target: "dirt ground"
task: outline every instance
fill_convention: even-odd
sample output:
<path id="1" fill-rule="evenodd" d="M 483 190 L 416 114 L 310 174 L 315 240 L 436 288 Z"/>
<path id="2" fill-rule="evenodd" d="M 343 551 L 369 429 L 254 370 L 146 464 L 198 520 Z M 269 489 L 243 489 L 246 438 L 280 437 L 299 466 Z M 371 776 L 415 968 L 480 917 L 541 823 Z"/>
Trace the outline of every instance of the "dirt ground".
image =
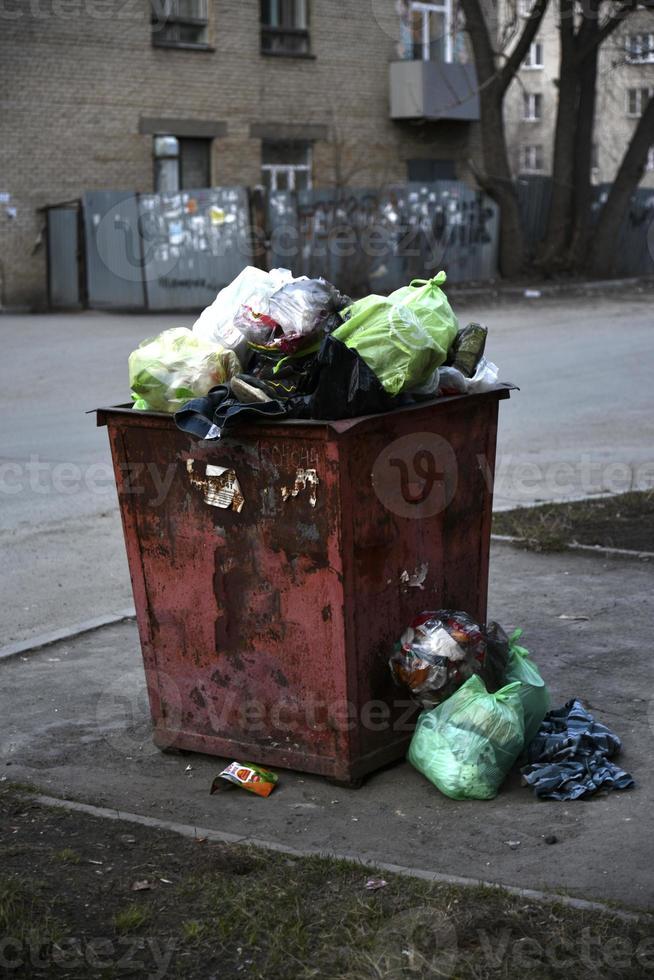
<path id="1" fill-rule="evenodd" d="M 511 535 L 522 538 L 526 546 L 539 551 L 563 550 L 572 542 L 638 551 L 654 551 L 654 491 L 633 491 L 615 496 L 574 502 L 519 508 L 494 514 L 493 531 L 497 534 Z"/>
<path id="2" fill-rule="evenodd" d="M 10 977 L 112 978 L 116 977 L 189 978 L 363 978 L 399 977 L 500 978 L 639 978 L 652 975 L 654 956 L 651 922 L 521 900 L 494 889 L 451 887 L 388 874 L 383 878 L 365 865 L 319 858 L 294 858 L 249 847 L 194 840 L 140 826 L 42 806 L 21 789 L 0 788 L 0 975 Z"/>

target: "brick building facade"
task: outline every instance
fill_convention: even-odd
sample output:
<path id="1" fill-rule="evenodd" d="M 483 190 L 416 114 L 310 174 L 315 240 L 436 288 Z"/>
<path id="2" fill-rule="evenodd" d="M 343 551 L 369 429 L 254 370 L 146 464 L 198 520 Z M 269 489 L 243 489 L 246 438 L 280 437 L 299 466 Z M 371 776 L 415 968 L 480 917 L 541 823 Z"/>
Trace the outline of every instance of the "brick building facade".
<path id="1" fill-rule="evenodd" d="M 352 2 L 345 0 L 3 0 L 0 15 L 0 307 L 43 307 L 48 301 L 43 207 L 78 198 L 85 190 L 108 189 L 143 192 L 202 184 L 227 185 L 326 186 L 341 182 L 351 186 L 380 186 L 390 181 L 425 180 L 438 176 L 467 177 L 470 156 L 476 154 L 476 123 L 446 111 L 405 118 L 401 110 L 391 119 L 388 64 L 397 60 L 402 23 L 395 0 Z M 443 30 L 423 17 L 420 4 L 414 4 L 426 47 Z"/>

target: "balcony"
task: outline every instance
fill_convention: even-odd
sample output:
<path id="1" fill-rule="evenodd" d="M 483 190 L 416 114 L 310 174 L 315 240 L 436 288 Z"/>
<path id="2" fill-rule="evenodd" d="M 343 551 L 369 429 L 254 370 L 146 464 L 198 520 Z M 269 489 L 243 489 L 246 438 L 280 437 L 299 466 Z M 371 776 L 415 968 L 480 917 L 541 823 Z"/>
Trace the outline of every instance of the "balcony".
<path id="1" fill-rule="evenodd" d="M 447 63 L 441 60 L 404 60 L 390 63 L 390 115 L 393 120 L 411 119 L 477 121 L 480 117 L 476 72 L 473 64 Z"/>

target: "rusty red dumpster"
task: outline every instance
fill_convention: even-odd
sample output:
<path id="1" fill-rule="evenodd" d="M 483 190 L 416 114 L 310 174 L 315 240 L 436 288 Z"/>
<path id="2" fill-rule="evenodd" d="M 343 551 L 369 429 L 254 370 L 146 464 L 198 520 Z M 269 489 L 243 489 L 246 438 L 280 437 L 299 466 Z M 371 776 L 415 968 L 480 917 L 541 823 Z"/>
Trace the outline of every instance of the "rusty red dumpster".
<path id="1" fill-rule="evenodd" d="M 498 403 L 511 392 L 500 384 L 486 393 L 444 398 L 388 413 L 345 421 L 292 421 L 251 423 L 216 441 L 198 442 L 176 428 L 171 416 L 117 407 L 98 409 L 98 424 L 108 426 L 156 744 L 306 771 L 349 782 L 403 755 L 413 730 L 414 707 L 392 681 L 386 662 L 407 623 L 425 608 L 458 607 L 485 621 Z"/>

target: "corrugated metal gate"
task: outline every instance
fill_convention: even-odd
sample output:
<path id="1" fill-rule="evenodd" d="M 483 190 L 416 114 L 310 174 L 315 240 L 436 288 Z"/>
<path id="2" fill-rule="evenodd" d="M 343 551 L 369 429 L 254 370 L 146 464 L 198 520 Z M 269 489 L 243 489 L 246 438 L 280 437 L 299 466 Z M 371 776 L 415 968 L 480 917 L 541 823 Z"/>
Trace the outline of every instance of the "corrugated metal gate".
<path id="1" fill-rule="evenodd" d="M 143 274 L 147 297 L 147 309 L 154 310 L 189 309 L 203 307 L 213 302 L 218 291 L 234 279 L 244 267 L 252 263 L 251 241 L 249 234 L 249 211 L 247 190 L 241 187 L 224 187 L 155 195 L 140 195 L 138 204 L 143 254 Z"/>
<path id="2" fill-rule="evenodd" d="M 48 282 L 49 304 L 54 309 L 73 309 L 81 307 L 82 299 L 80 292 L 80 276 L 79 207 L 75 205 L 49 208 L 47 212 L 47 244 L 49 261 L 48 268 Z"/>
<path id="3" fill-rule="evenodd" d="M 140 226 L 137 199 L 133 193 L 112 191 L 92 191 L 84 194 L 82 200 L 85 234 L 88 305 L 92 308 L 107 309 L 146 309 L 146 304 L 141 224 Z"/>
<path id="4" fill-rule="evenodd" d="M 499 221 L 498 207 L 487 196 L 462 182 L 444 180 L 431 183 L 411 183 L 381 191 L 352 189 L 344 193 L 316 189 L 294 193 L 272 192 L 269 201 L 271 264 L 289 265 L 295 255 L 294 272 L 310 275 L 324 275 L 336 282 L 347 292 L 387 292 L 416 277 L 427 277 L 444 268 L 453 282 L 487 279 L 496 276 Z"/>

